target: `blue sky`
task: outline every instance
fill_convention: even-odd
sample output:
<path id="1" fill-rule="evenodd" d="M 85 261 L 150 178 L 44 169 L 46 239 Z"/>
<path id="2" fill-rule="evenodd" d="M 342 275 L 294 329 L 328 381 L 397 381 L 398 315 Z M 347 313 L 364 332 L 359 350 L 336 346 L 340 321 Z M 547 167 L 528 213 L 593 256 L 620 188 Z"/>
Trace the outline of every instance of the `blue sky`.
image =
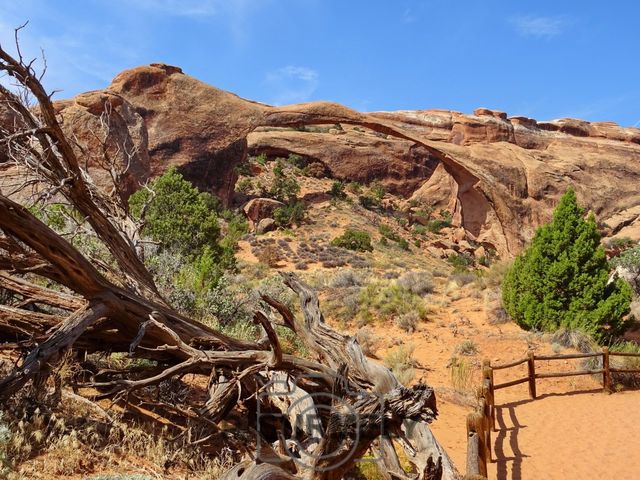
<path id="1" fill-rule="evenodd" d="M 512 115 L 527 115 L 541 120 L 572 116 L 594 121 L 615 121 L 624 126 L 640 126 L 640 47 L 640 2 L 628 1 L 412 0 L 88 0 L 77 1 L 0 0 L 0 41 L 6 47 L 12 41 L 13 27 L 29 19 L 30 23 L 22 33 L 22 49 L 35 56 L 42 46 L 48 59 L 47 88 L 63 90 L 56 98 L 68 97 L 82 91 L 104 87 L 120 70 L 142 64 L 160 62 L 181 66 L 185 72 L 211 84 L 251 99 L 274 104 L 330 99 L 364 111 L 404 109 L 442 108 L 468 112 L 480 106 L 503 110 Z"/>

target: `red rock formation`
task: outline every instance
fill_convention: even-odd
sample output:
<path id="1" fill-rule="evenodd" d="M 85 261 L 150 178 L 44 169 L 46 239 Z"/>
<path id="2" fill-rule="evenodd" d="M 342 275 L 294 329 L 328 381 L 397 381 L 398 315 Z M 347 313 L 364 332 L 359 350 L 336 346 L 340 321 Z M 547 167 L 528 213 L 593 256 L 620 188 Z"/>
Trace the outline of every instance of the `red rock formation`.
<path id="1" fill-rule="evenodd" d="M 558 198 L 570 184 L 575 186 L 580 201 L 610 227 L 610 232 L 637 237 L 640 232 L 640 129 L 623 128 L 611 123 L 592 123 L 571 119 L 542 122 L 481 108 L 472 115 L 440 110 L 358 113 L 337 104 L 320 102 L 278 108 L 252 102 L 205 84 L 181 72 L 177 67 L 155 64 L 121 72 L 104 91 L 85 94 L 58 104 L 66 125 L 83 142 L 89 142 L 88 136 L 108 104 L 115 127 L 114 136 L 134 150 L 126 189 L 174 164 L 201 188 L 214 192 L 227 203 L 231 198 L 236 177 L 235 166 L 247 155 L 247 135 L 251 152 L 265 151 L 306 155 L 324 163 L 336 177 L 364 181 L 379 180 L 398 193 L 420 199 L 435 206 L 452 210 L 455 226 L 463 226 L 469 238 L 494 247 L 502 254 L 517 252 L 541 222 L 547 220 Z M 359 125 L 360 129 L 345 128 L 345 132 L 307 133 L 278 128 L 252 133 L 259 127 L 292 127 L 321 124 Z"/>

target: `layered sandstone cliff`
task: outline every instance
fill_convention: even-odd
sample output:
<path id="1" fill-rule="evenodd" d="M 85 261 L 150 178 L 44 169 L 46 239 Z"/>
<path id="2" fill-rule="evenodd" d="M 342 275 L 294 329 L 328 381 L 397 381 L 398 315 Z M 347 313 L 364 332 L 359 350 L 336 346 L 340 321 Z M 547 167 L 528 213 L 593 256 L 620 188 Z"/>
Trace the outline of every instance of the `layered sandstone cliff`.
<path id="1" fill-rule="evenodd" d="M 247 152 L 280 155 L 296 153 L 321 161 L 334 178 L 367 182 L 378 179 L 396 194 L 452 211 L 455 222 L 464 228 L 469 238 L 493 247 L 501 254 L 517 253 L 540 223 L 549 219 L 553 207 L 568 185 L 574 185 L 581 203 L 595 212 L 611 233 L 640 238 L 640 129 L 623 128 L 611 123 L 592 123 L 571 119 L 541 122 L 486 109 L 477 109 L 473 115 L 437 110 L 359 113 L 336 104 L 323 102 L 277 107 L 252 102 L 203 83 L 183 73 L 179 68 L 158 63 L 121 72 L 105 90 L 86 93 L 57 104 L 66 129 L 77 139 L 79 152 L 89 152 L 106 120 L 110 125 L 108 142 L 116 163 L 129 166 L 123 180 L 125 195 L 147 179 L 174 165 L 201 188 L 214 192 L 225 202 L 230 202 L 237 176 L 235 167 L 246 158 Z M 99 169 L 101 158 L 87 158 L 87 164 L 105 184 L 109 181 Z M 329 128 L 300 131 L 302 125 L 325 125 Z M 11 169 L 3 168 L 5 180 Z"/>

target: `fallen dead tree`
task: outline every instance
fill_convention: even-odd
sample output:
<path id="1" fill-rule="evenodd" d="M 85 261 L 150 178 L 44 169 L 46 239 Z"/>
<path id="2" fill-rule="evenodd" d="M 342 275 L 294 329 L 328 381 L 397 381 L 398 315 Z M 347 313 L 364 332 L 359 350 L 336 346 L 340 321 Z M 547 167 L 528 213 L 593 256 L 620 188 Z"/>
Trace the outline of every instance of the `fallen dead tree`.
<path id="1" fill-rule="evenodd" d="M 101 352 L 125 352 L 134 358 L 153 361 L 134 369 L 101 370 L 85 364 L 86 374 L 76 379 L 74 388 L 91 391 L 87 401 L 111 400 L 135 411 L 151 411 L 170 420 L 179 435 L 187 435 L 193 445 L 216 451 L 223 441 L 238 451 L 246 450 L 246 460 L 227 473 L 225 478 L 260 479 L 295 478 L 340 479 L 375 446 L 381 472 L 388 478 L 452 479 L 459 476 L 447 455 L 435 439 L 427 425 L 438 416 L 434 391 L 424 384 L 404 387 L 387 368 L 366 358 L 355 339 L 338 333 L 325 323 L 316 294 L 294 274 L 283 275 L 283 282 L 299 296 L 303 318 L 296 317 L 284 304 L 265 296 L 265 308 L 254 313 L 254 321 L 263 327 L 264 337 L 257 343 L 237 340 L 177 313 L 162 297 L 139 254 L 139 229 L 122 203 L 116 183 L 125 165 L 115 165 L 113 149 L 121 148 L 110 135 L 107 121 L 99 135 L 102 147 L 98 152 L 82 152 L 64 132 L 56 111 L 32 66 L 19 52 L 15 58 L 0 47 L 0 70 L 16 80 L 25 96 L 0 85 L 0 109 L 12 119 L 0 132 L 0 170 L 16 163 L 29 174 L 14 192 L 38 184 L 38 198 L 61 197 L 78 212 L 97 239 L 106 247 L 113 261 L 109 264 L 93 262 L 21 204 L 0 191 L 0 286 L 13 299 L 0 307 L 0 337 L 4 348 L 24 353 L 12 371 L 0 381 L 0 399 L 6 399 L 26 390 L 38 401 L 59 401 L 60 391 L 48 395 L 47 384 L 59 390 L 59 382 L 49 382 L 63 356 Z M 311 360 L 283 353 L 274 325 L 280 321 L 299 336 L 311 353 Z M 111 172 L 115 188 L 108 194 L 97 188 L 88 174 L 84 155 L 95 155 Z M 189 374 L 205 380 L 206 394 L 170 395 L 165 387 Z M 397 439 L 416 468 L 412 476 L 402 471 L 392 441 Z M 217 424 L 222 420 L 235 424 L 234 434 L 222 432 Z M 36 99 L 35 107 L 26 102 L 26 93 Z M 254 446 L 247 448 L 247 434 L 253 438 Z"/>

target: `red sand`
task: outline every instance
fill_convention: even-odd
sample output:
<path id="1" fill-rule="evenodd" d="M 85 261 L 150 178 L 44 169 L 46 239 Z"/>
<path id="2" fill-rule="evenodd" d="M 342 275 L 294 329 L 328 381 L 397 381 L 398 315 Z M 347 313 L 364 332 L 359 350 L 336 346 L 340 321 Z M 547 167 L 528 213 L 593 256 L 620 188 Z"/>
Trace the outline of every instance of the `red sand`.
<path id="1" fill-rule="evenodd" d="M 494 461 L 488 465 L 490 479 L 507 480 L 576 479 L 640 479 L 640 391 L 628 391 L 607 395 L 598 390 L 582 391 L 542 393 L 537 400 L 529 400 L 526 394 L 522 395 L 523 400 L 509 400 L 496 408 L 498 432 L 492 432 L 492 453 Z M 442 401 L 439 407 L 441 415 L 433 425 L 434 432 L 451 456 L 457 467 L 464 471 L 466 461 L 465 428 L 464 417 L 470 409 Z"/>

